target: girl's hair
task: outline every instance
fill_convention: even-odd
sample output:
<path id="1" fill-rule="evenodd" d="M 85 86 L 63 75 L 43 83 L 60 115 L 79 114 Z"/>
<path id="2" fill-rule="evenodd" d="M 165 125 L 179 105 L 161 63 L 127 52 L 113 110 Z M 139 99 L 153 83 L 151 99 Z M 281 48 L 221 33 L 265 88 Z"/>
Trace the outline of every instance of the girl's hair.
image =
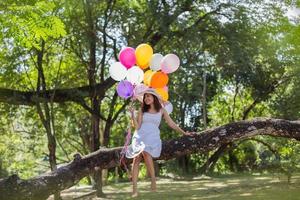
<path id="1" fill-rule="evenodd" d="M 151 94 L 153 97 L 154 101 L 153 104 L 154 102 L 154 107 L 157 112 L 159 112 L 161 110 L 162 106 L 159 101 L 157 97 L 155 95 Z M 145 98 L 145 95 L 150 93 L 145 93 L 143 98 L 142 109 L 143 114 L 144 112 L 148 112 L 150 108 L 150 105 L 148 105 L 144 102 Z"/>

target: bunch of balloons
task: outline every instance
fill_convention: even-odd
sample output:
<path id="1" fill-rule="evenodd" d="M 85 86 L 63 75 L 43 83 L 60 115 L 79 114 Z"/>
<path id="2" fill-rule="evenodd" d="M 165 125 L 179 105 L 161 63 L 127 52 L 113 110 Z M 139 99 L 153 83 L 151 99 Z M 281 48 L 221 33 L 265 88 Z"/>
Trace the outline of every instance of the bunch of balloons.
<path id="1" fill-rule="evenodd" d="M 151 46 L 147 44 L 141 44 L 135 49 L 131 47 L 126 47 L 121 50 L 119 54 L 119 61 L 112 64 L 109 69 L 110 76 L 116 81 L 120 81 L 117 86 L 117 92 L 119 96 L 125 99 L 132 97 L 136 97 L 143 92 L 149 88 L 154 88 L 164 101 L 167 101 L 169 97 L 168 93 L 168 89 L 167 85 L 169 80 L 168 74 L 175 72 L 180 66 L 180 61 L 178 57 L 174 54 L 168 54 L 164 56 L 158 53 L 153 54 L 153 50 Z"/>

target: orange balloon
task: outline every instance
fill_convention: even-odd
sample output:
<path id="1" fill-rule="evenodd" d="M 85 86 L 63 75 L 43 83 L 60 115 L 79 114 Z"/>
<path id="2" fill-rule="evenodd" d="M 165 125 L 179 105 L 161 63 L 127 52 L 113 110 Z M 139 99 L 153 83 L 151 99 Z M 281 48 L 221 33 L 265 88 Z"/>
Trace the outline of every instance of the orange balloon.
<path id="1" fill-rule="evenodd" d="M 167 101 L 169 97 L 168 92 L 163 88 L 156 88 L 155 91 L 160 95 L 163 100 L 163 101 Z"/>
<path id="2" fill-rule="evenodd" d="M 152 76 L 155 72 L 156 71 L 148 70 L 144 73 L 144 84 L 148 86 L 150 86 L 150 83 Z"/>
<path id="3" fill-rule="evenodd" d="M 152 88 L 162 88 L 167 85 L 169 79 L 167 74 L 166 74 L 162 72 L 155 72 L 152 76 L 151 78 L 150 85 Z"/>

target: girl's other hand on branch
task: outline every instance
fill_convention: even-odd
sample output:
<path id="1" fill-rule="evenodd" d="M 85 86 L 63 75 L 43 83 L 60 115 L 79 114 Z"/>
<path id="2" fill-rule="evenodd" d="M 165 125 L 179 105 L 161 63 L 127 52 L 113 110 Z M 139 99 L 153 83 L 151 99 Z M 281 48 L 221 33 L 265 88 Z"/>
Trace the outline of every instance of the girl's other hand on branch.
<path id="1" fill-rule="evenodd" d="M 196 132 L 192 132 L 186 131 L 184 135 L 188 136 L 192 136 L 196 135 Z"/>

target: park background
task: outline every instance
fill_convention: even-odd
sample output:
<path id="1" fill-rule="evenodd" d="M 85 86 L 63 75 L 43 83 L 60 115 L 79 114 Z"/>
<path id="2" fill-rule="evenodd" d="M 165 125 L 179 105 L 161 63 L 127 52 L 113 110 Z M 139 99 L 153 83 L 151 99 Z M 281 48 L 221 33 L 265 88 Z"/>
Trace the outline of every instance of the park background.
<path id="1" fill-rule="evenodd" d="M 116 90 L 117 82 L 110 78 L 109 71 L 110 65 L 118 60 L 118 54 L 123 47 L 129 46 L 135 48 L 142 43 L 150 44 L 154 51 L 164 54 L 174 53 L 181 59 L 180 68 L 169 76 L 169 100 L 174 108 L 171 116 L 184 130 L 200 132 L 223 125 L 260 117 L 293 121 L 298 120 L 300 116 L 300 46 L 299 1 L 241 0 L 166 0 L 132 0 L 128 1 L 116 0 L 99 1 L 95 0 L 74 1 L 70 0 L 0 0 L 0 177 L 5 179 L 16 173 L 21 179 L 27 180 L 49 171 L 54 171 L 61 166 L 73 161 L 73 154 L 86 155 L 99 149 L 118 147 L 123 146 L 129 119 L 127 108 L 129 101 L 118 97 Z M 143 197 L 156 199 L 160 196 L 192 199 L 208 197 L 215 198 L 248 198 L 259 199 L 258 195 L 265 195 L 263 199 L 278 197 L 292 199 L 299 195 L 299 172 L 300 146 L 298 141 L 291 138 L 272 137 L 261 134 L 257 136 L 243 138 L 221 144 L 216 148 L 201 152 L 182 155 L 170 160 L 161 160 L 156 162 L 158 181 L 158 194 L 149 194 L 146 181 L 141 183 Z M 107 195 L 107 198 L 130 198 L 130 186 L 124 167 L 114 167 L 101 172 L 97 170 L 78 182 L 76 191 L 81 191 L 79 186 L 94 185 L 87 190 L 92 192 L 91 197 Z M 163 123 L 161 127 L 161 136 L 164 141 L 180 137 L 179 133 L 174 132 Z M 140 180 L 147 180 L 147 173 L 145 167 L 141 166 Z M 206 181 L 212 181 L 214 186 L 201 190 Z M 261 184 L 269 183 L 264 190 L 257 191 Z M 232 180 L 231 188 L 222 187 Z M 190 197 L 188 191 L 194 191 L 195 195 Z M 54 198 L 59 199 L 58 191 Z M 96 195 L 93 189 L 97 189 Z"/>

